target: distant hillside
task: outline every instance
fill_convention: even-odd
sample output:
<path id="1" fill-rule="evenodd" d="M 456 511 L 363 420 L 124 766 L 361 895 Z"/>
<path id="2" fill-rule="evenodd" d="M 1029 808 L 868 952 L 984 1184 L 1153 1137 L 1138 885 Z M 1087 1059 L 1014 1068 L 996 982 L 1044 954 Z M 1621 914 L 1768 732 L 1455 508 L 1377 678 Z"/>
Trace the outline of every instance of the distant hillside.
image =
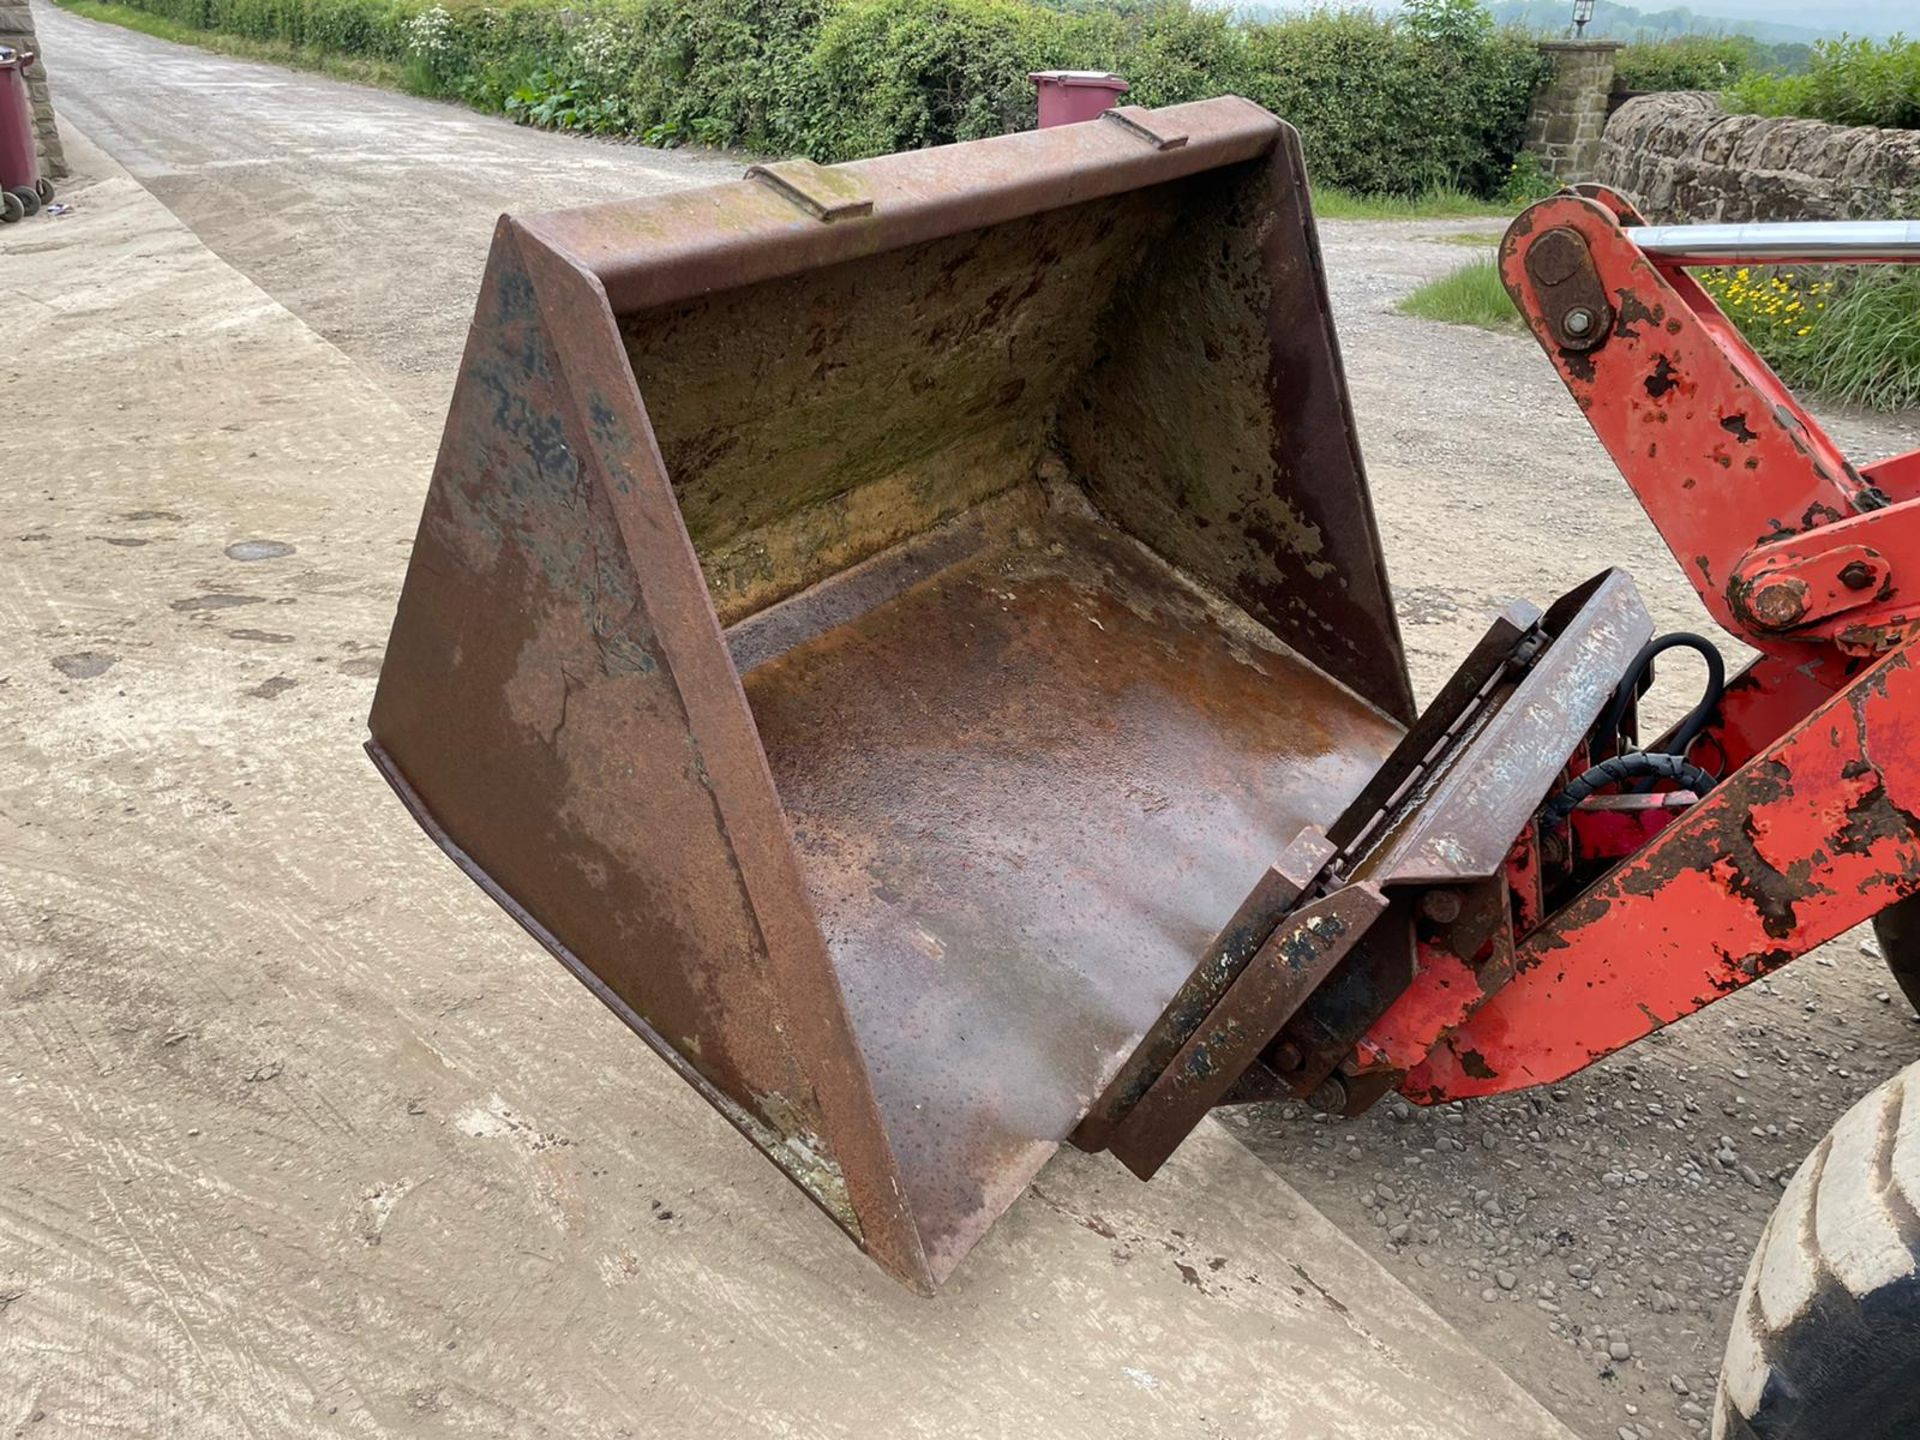
<path id="1" fill-rule="evenodd" d="M 1767 43 L 1795 42 L 1808 43 L 1850 31 L 1855 34 L 1880 33 L 1877 26 L 1870 29 L 1857 8 L 1841 3 L 1820 11 L 1822 23 L 1816 26 L 1750 18 L 1735 19 L 1682 6 L 1658 10 L 1642 10 L 1610 0 L 1596 0 L 1594 18 L 1584 32 L 1591 37 L 1627 40 L 1695 34 L 1743 34 Z M 1489 7 L 1500 22 L 1551 33 L 1569 30 L 1571 5 L 1564 0 L 1497 0 Z"/>
<path id="2" fill-rule="evenodd" d="M 1911 0 L 1842 0 L 1819 13 L 1817 27 L 1823 35 L 1845 30 L 1855 35 L 1887 36 L 1903 31 L 1911 38 L 1920 30 L 1920 8 Z M 1743 31 L 1759 34 L 1755 26 L 1774 24 L 1803 28 L 1809 26 L 1810 8 L 1805 0 L 1695 0 L 1694 9 L 1702 16 L 1727 18 L 1727 23 Z"/>
<path id="3" fill-rule="evenodd" d="M 1594 37 L 1626 40 L 1698 34 L 1742 34 L 1767 43 L 1807 43 L 1843 35 L 1884 37 L 1900 31 L 1920 32 L 1920 10 L 1913 0 L 1835 0 L 1817 9 L 1803 0 L 1694 0 L 1694 4 L 1648 11 L 1613 0 L 1596 0 L 1595 18 L 1585 32 Z M 1399 8 L 1397 0 L 1237 0 L 1197 0 L 1199 4 L 1232 9 L 1235 14 L 1249 20 L 1273 20 L 1317 8 L 1365 8 L 1387 13 Z M 1570 29 L 1571 0 L 1489 0 L 1490 9 L 1501 22 L 1552 34 Z"/>

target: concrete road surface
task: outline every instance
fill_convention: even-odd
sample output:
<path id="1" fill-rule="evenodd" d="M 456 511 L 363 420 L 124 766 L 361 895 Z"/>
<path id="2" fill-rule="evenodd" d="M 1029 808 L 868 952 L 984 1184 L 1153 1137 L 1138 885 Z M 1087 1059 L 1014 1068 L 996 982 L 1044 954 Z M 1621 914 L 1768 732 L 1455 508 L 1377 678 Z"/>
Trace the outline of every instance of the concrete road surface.
<path id="1" fill-rule="evenodd" d="M 62 112 L 181 217 L 210 248 L 374 373 L 415 415 L 437 426 L 444 411 L 495 218 L 505 210 L 540 211 L 739 177 L 747 161 L 705 150 L 667 151 L 542 133 L 454 106 L 265 65 L 249 64 L 85 20 L 43 3 L 33 11 L 49 60 L 58 53 L 57 101 Z"/>

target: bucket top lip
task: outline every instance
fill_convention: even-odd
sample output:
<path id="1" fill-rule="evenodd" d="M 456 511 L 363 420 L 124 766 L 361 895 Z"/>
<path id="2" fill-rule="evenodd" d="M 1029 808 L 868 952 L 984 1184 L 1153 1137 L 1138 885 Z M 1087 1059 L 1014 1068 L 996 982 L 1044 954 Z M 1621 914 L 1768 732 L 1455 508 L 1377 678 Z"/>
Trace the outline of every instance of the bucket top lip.
<path id="1" fill-rule="evenodd" d="M 739 181 L 524 217 L 502 216 L 501 225 L 560 254 L 599 281 L 616 315 L 644 311 L 717 291 L 750 285 L 1176 180 L 1269 154 L 1290 127 L 1262 107 L 1236 95 L 1156 109 L 1129 106 L 1107 111 L 1100 122 L 1053 127 L 827 166 L 799 160 L 756 165 Z"/>

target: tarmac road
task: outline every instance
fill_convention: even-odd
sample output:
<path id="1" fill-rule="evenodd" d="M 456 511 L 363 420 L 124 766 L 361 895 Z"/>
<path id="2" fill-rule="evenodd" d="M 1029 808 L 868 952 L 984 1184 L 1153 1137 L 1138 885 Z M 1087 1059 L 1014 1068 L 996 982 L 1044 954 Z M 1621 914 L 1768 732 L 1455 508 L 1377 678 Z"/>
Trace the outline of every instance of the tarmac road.
<path id="1" fill-rule="evenodd" d="M 57 106 L 191 227 L 206 245 L 382 379 L 403 405 L 438 429 L 495 221 L 503 211 L 535 212 L 740 177 L 744 160 L 704 150 L 670 151 L 565 138 L 524 128 L 454 106 L 265 65 L 248 64 L 85 20 L 44 4 L 34 10 L 49 63 L 58 55 Z"/>
<path id="2" fill-rule="evenodd" d="M 1239 1136 L 1580 1433 L 1597 1440 L 1700 1432 L 1733 1293 L 1780 1185 L 1819 1133 L 1859 1095 L 1920 1052 L 1920 1028 L 1857 935 L 1552 1091 L 1432 1114 L 1391 1102 L 1358 1122 L 1329 1125 L 1271 1106 L 1232 1120 Z M 58 102 L 219 254 L 355 359 L 419 419 L 436 423 L 452 378 L 493 216 L 737 175 L 740 159 L 695 152 L 665 153 L 537 134 L 448 107 L 211 57 L 81 21 L 44 5 L 36 8 Z M 1392 300 L 1471 253 L 1439 237 L 1492 228 L 1486 223 L 1328 223 L 1322 233 L 1353 393 L 1417 686 L 1430 695 L 1505 597 L 1545 601 L 1611 563 L 1632 569 L 1661 629 L 1712 629 L 1672 559 L 1530 341 L 1421 323 L 1392 313 Z M 1838 438 L 1861 461 L 1920 446 L 1920 416 L 1824 415 Z M 1692 671 L 1674 665 L 1653 708 L 1672 715 L 1691 704 Z"/>

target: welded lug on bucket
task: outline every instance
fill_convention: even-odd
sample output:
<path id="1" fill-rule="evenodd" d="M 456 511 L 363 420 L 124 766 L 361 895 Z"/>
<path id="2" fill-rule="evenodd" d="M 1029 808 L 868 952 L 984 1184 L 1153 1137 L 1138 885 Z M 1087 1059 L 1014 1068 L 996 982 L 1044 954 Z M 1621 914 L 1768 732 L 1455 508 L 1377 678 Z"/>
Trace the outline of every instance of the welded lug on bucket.
<path id="1" fill-rule="evenodd" d="M 1651 634 L 1651 624 L 1628 576 L 1610 570 L 1563 598 L 1544 615 L 1518 604 L 1502 615 L 1354 801 L 1328 829 L 1303 831 L 1170 1004 L 1074 1138 L 1089 1148 L 1106 1147 L 1143 1178 L 1151 1176 L 1209 1109 L 1236 1094 L 1287 1092 L 1346 1112 L 1355 1108 L 1349 1075 L 1338 1072 L 1370 1025 L 1417 979 L 1416 923 L 1437 921 L 1477 970 L 1459 988 L 1496 988 L 1509 974 L 1514 945 L 1503 877 L 1511 854 Z M 1258 935 L 1247 914 L 1278 912 Z M 1368 1104 L 1389 1086 L 1373 1081 L 1364 1097 Z"/>
<path id="2" fill-rule="evenodd" d="M 835 167 L 784 162 L 734 185 L 500 224 L 371 718 L 372 753 L 419 821 L 462 866 L 891 1272 L 924 1289 L 946 1275 L 1084 1116 L 1269 865 L 1304 828 L 1331 826 L 1411 720 L 1411 697 L 1333 336 L 1295 134 L 1257 106 L 1230 98 Z"/>

